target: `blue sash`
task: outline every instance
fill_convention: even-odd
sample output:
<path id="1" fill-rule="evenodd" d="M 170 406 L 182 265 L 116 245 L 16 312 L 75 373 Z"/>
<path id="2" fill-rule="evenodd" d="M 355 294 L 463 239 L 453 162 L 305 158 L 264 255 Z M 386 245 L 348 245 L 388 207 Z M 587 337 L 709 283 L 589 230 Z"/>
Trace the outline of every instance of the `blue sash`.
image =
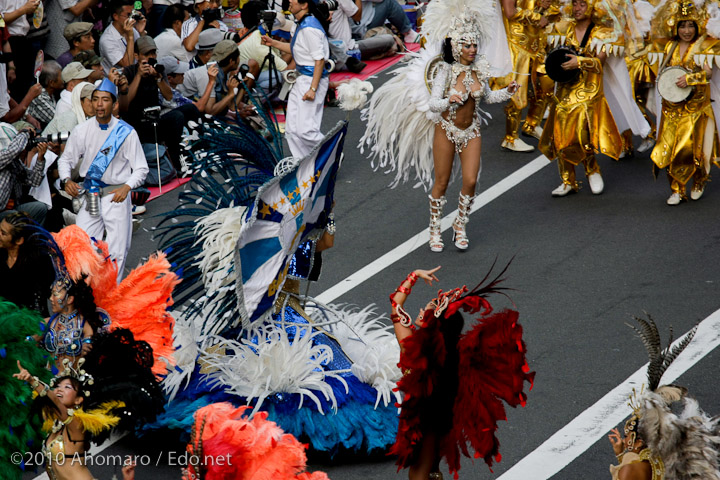
<path id="1" fill-rule="evenodd" d="M 325 36 L 327 34 L 318 19 L 310 15 L 306 15 L 298 24 L 291 41 L 291 49 L 293 51 L 297 35 L 301 29 L 308 28 L 314 28 L 322 31 Z M 314 66 L 296 65 L 296 70 L 303 75 L 312 77 L 314 73 Z M 330 74 L 324 67 L 323 69 L 322 78 L 326 77 Z"/>
<path id="2" fill-rule="evenodd" d="M 101 178 L 109 166 L 110 163 L 126 139 L 133 130 L 129 124 L 122 120 L 118 120 L 117 124 L 110 133 L 94 159 L 88 170 L 83 184 L 86 189 L 94 186 L 99 187 L 106 187 L 105 183 L 101 181 Z"/>

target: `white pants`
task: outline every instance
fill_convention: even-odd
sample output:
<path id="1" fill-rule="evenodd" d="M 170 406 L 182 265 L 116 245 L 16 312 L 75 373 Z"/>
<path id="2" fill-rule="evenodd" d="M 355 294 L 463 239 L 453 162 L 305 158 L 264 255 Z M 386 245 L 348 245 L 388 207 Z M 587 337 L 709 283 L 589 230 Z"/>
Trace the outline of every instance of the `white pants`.
<path id="1" fill-rule="evenodd" d="M 87 210 L 85 200 L 77 215 L 76 224 L 86 232 L 89 236 L 98 240 L 103 240 L 103 234 L 107 232 L 106 240 L 108 244 L 110 257 L 115 261 L 118 268 L 118 284 L 123 276 L 126 258 L 130 248 L 132 233 L 132 206 L 130 194 L 123 202 L 117 203 L 111 202 L 115 194 L 108 194 L 100 199 L 100 216 L 91 216 Z"/>
<path id="2" fill-rule="evenodd" d="M 312 77 L 300 74 L 288 96 L 286 123 L 285 126 L 286 130 L 285 137 L 288 143 L 292 156 L 296 158 L 303 158 L 324 138 L 321 131 L 324 103 L 329 84 L 328 78 L 322 78 L 318 86 L 314 101 L 303 101 L 303 97 L 310 88 L 312 81 Z"/>

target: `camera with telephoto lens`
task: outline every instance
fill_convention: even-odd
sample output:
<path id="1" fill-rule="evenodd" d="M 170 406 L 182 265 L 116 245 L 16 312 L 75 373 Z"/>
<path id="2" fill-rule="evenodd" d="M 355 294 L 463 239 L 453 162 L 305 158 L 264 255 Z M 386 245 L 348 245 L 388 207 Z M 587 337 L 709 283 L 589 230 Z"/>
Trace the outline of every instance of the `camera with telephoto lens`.
<path id="1" fill-rule="evenodd" d="M 208 9 L 203 10 L 202 14 L 202 18 L 205 23 L 205 28 L 213 28 L 208 25 L 216 20 L 219 21 L 222 19 L 222 11 L 218 8 L 214 8 Z"/>
<path id="2" fill-rule="evenodd" d="M 264 10 L 260 12 L 260 19 L 265 29 L 268 33 L 272 31 L 272 28 L 277 17 L 277 10 Z"/>
<path id="3" fill-rule="evenodd" d="M 143 109 L 143 116 L 144 120 L 157 122 L 160 117 L 161 106 L 154 106 L 152 107 L 148 107 Z"/>
<path id="4" fill-rule="evenodd" d="M 70 135 L 70 132 L 57 132 L 46 136 L 35 136 L 31 141 L 32 145 L 34 146 L 41 143 L 56 143 L 58 144 L 66 142 Z"/>
<path id="5" fill-rule="evenodd" d="M 317 4 L 317 8 L 319 12 L 322 17 L 329 20 L 330 16 L 330 12 L 334 11 L 338 9 L 338 0 L 322 0 Z"/>
<path id="6" fill-rule="evenodd" d="M 160 64 L 158 64 L 156 59 L 154 58 L 148 58 L 147 63 L 152 67 L 153 67 L 156 72 L 161 75 L 164 73 L 165 67 L 164 65 Z"/>

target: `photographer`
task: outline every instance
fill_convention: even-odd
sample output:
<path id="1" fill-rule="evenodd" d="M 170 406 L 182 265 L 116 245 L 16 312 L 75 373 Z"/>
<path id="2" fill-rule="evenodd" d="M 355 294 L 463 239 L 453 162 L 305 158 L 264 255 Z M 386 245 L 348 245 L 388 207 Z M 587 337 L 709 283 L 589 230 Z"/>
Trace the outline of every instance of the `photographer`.
<path id="1" fill-rule="evenodd" d="M 152 38 L 148 36 L 141 36 L 136 42 L 135 48 L 137 63 L 123 69 L 123 74 L 127 79 L 129 86 L 127 94 L 120 92 L 124 97 L 120 105 L 121 109 L 121 117 L 136 129 L 140 138 L 143 143 L 156 143 L 155 129 L 151 119 L 144 119 L 144 110 L 150 107 L 160 107 L 159 93 L 167 100 L 172 100 L 173 95 L 171 87 L 163 76 L 163 67 L 157 64 L 157 51 L 156 46 Z M 180 147 L 182 130 L 188 120 L 196 119 L 199 115 L 198 109 L 194 105 L 190 104 L 178 107 L 163 115 L 156 120 L 157 126 L 157 139 L 163 139 L 173 162 L 179 169 Z"/>
<path id="2" fill-rule="evenodd" d="M 402 6 L 395 0 L 366 0 L 362 2 L 362 12 L 361 21 L 352 24 L 352 31 L 356 38 L 364 38 L 368 30 L 385 25 L 386 20 L 391 23 L 403 37 L 404 43 L 415 43 L 419 42 L 420 35 L 413 29 L 407 16 Z"/>
<path id="3" fill-rule="evenodd" d="M 114 117 L 112 112 L 117 101 L 117 87 L 107 78 L 92 94 L 92 101 L 95 111 L 95 117 L 77 126 L 68 140 L 64 151 L 57 163 L 61 186 L 71 197 L 77 197 L 83 193 L 84 206 L 79 210 L 76 223 L 92 237 L 99 239 L 106 233 L 110 256 L 118 265 L 118 281 L 122 278 L 126 257 L 130 247 L 132 232 L 132 207 L 129 192 L 134 188 L 142 186 L 149 170 L 137 132 L 125 122 Z M 97 195 L 92 195 L 91 189 L 98 188 Z M 78 178 L 73 177 L 73 172 L 77 172 Z M 80 191 L 83 187 L 87 192 Z"/>
<path id="4" fill-rule="evenodd" d="M 356 41 L 352 37 L 351 24 L 361 20 L 363 4 L 362 0 L 337 0 L 337 9 L 332 12 L 329 33 L 331 38 L 342 41 L 346 52 L 351 50 L 360 49 L 361 60 L 370 60 L 393 55 L 398 51 L 394 36 L 389 34 L 382 34 Z M 357 73 L 365 67 L 365 63 L 346 54 L 344 64 L 350 72 Z M 338 55 L 338 60 L 343 60 L 343 55 Z"/>
<path id="5" fill-rule="evenodd" d="M 230 109 L 235 110 L 237 107 L 237 114 L 244 118 L 255 113 L 253 108 L 241 102 L 245 91 L 241 85 L 238 77 L 239 55 L 237 45 L 231 40 L 223 40 L 217 44 L 213 51 L 211 62 L 216 62 L 219 69 L 215 84 L 215 98 L 210 98 L 207 104 L 207 111 L 212 115 L 225 116 Z M 244 80 L 247 85 L 252 85 L 252 80 L 258 73 L 259 65 L 251 60 L 248 66 L 251 73 Z"/>
<path id="6" fill-rule="evenodd" d="M 264 66 L 257 79 L 257 84 L 267 92 L 269 87 L 270 74 L 269 69 L 269 62 L 264 61 L 269 52 L 268 46 L 263 45 L 261 27 L 262 14 L 265 9 L 265 5 L 261 2 L 257 0 L 251 0 L 242 7 L 242 17 L 244 21 L 244 27 L 240 29 L 239 34 L 243 38 L 238 48 L 240 55 L 240 63 L 246 63 L 251 59 Z M 283 58 L 281 52 L 273 47 L 274 62 L 278 72 L 282 72 L 289 67 Z M 277 78 L 273 78 L 273 88 L 282 86 L 282 75 L 277 75 Z"/>
<path id="7" fill-rule="evenodd" d="M 221 16 L 219 8 L 219 4 L 217 0 L 195 0 L 194 8 L 197 14 L 184 22 L 182 26 L 181 38 L 184 48 L 194 56 L 197 51 L 196 47 L 198 42 L 200 33 L 204 30 L 210 28 L 216 28 L 223 32 L 227 32 L 228 28 L 226 24 L 221 21 Z"/>
<path id="8" fill-rule="evenodd" d="M 134 43 L 145 30 L 146 20 L 142 15 L 134 14 L 133 4 L 132 0 L 117 0 L 112 6 L 112 22 L 101 36 L 99 43 L 103 69 L 105 74 L 109 74 L 111 68 L 115 66 L 127 67 L 133 64 L 135 59 Z"/>
<path id="9" fill-rule="evenodd" d="M 291 44 L 278 41 L 266 36 L 262 37 L 263 45 L 268 45 L 292 54 L 299 76 L 289 94 L 286 121 L 286 139 L 292 154 L 296 158 L 304 158 L 323 137 L 321 130 L 324 100 L 329 86 L 329 72 L 325 70 L 325 63 L 329 57 L 329 47 L 326 33 L 328 25 L 324 18 L 319 14 L 316 4 L 311 0 L 290 0 L 289 7 L 297 22 Z"/>
<path id="10" fill-rule="evenodd" d="M 162 18 L 163 26 L 165 27 L 164 31 L 155 37 L 154 39 L 158 49 L 158 55 L 160 58 L 170 55 L 181 61 L 188 61 L 192 58 L 192 54 L 185 49 L 180 36 L 182 31 L 182 24 L 190 17 L 189 12 L 181 5 L 178 4 L 167 7 Z"/>
<path id="11" fill-rule="evenodd" d="M 47 149 L 47 143 L 41 144 L 42 152 L 32 169 L 27 167 L 25 160 L 28 149 L 34 147 L 31 141 L 35 135 L 35 131 L 30 127 L 25 128 L 18 132 L 9 124 L 2 124 L 2 128 L 7 132 L 13 132 L 14 136 L 8 145 L 0 150 L 0 212 L 11 210 L 24 211 L 34 219 L 38 224 L 43 225 L 48 209 L 46 205 L 26 196 L 24 191 L 25 187 L 35 187 L 40 185 L 45 177 L 45 163 L 44 154 Z M 8 213 L 0 213 L 0 217 L 4 217 Z"/>
<path id="12" fill-rule="evenodd" d="M 224 35 L 223 32 L 215 28 L 208 28 L 200 33 L 197 45 L 197 52 L 193 58 L 189 61 L 189 68 L 192 70 L 206 65 L 212 55 L 213 49 L 219 42 L 223 40 Z"/>

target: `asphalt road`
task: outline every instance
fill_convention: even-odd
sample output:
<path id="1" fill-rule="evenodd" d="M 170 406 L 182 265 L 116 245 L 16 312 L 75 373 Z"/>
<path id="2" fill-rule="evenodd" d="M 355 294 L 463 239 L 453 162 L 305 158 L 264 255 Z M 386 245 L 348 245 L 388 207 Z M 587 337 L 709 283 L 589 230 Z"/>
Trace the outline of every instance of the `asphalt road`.
<path id="1" fill-rule="evenodd" d="M 491 479 L 503 473 L 647 362 L 641 342 L 624 323 L 646 311 L 652 313 L 664 334 L 670 324 L 681 334 L 720 307 L 717 242 L 720 238 L 717 215 L 720 210 L 720 187 L 710 182 L 702 200 L 669 207 L 664 203 L 670 192 L 664 175 L 654 180 L 648 153 L 616 162 L 606 158 L 599 159 L 606 187 L 603 195 L 593 196 L 586 185 L 578 194 L 553 199 L 550 193 L 560 182 L 555 165 L 551 163 L 472 215 L 468 228 L 471 249 L 461 253 L 451 246 L 450 233 L 445 231 L 446 251 L 439 255 L 422 246 L 334 301 L 364 305 L 375 303 L 386 309 L 388 296 L 411 269 L 440 266 L 441 289 L 479 282 L 496 258 L 502 265 L 514 257 L 506 282 L 524 328 L 530 366 L 538 374 L 526 408 L 508 411 L 509 422 L 499 424 L 502 459 L 492 474 L 483 463 L 465 461 L 459 476 L 464 479 Z M 355 147 L 364 129 L 357 113 L 353 113 L 336 192 L 336 246 L 324 256 L 323 275 L 310 292 L 316 296 L 427 227 L 428 217 L 426 193 L 407 184 L 389 190 L 389 177 L 375 171 Z M 516 154 L 499 149 L 504 132 L 504 118 L 501 104 L 488 107 L 494 118 L 483 133 L 483 171 L 478 190 L 482 192 L 536 158 L 540 153 Z M 137 480 L 179 479 L 179 467 L 167 465 L 167 451 L 183 451 L 169 438 L 124 439 L 101 454 L 152 454 L 152 465 L 138 467 Z M 406 472 L 397 473 L 392 458 L 310 458 L 310 468 L 324 470 L 333 479 L 345 480 L 406 478 Z M 718 353 L 711 352 L 675 382 L 687 387 L 709 414 L 720 414 L 720 400 L 714 378 Z M 615 460 L 609 443 L 602 438 L 552 479 L 609 478 L 608 465 Z M 172 209 L 177 199 L 177 190 L 150 203 L 141 228 L 134 236 L 129 265 L 134 265 L 158 247 L 150 235 L 156 214 Z M 409 310 L 419 308 L 436 290 L 418 284 L 409 301 Z M 110 479 L 119 468 L 98 466 L 91 469 L 98 480 Z M 329 128 L 346 115 L 337 109 L 326 109 L 324 125 Z M 459 183 L 450 186 L 447 212 L 454 209 Z M 497 309 L 512 304 L 499 296 L 491 300 Z"/>

